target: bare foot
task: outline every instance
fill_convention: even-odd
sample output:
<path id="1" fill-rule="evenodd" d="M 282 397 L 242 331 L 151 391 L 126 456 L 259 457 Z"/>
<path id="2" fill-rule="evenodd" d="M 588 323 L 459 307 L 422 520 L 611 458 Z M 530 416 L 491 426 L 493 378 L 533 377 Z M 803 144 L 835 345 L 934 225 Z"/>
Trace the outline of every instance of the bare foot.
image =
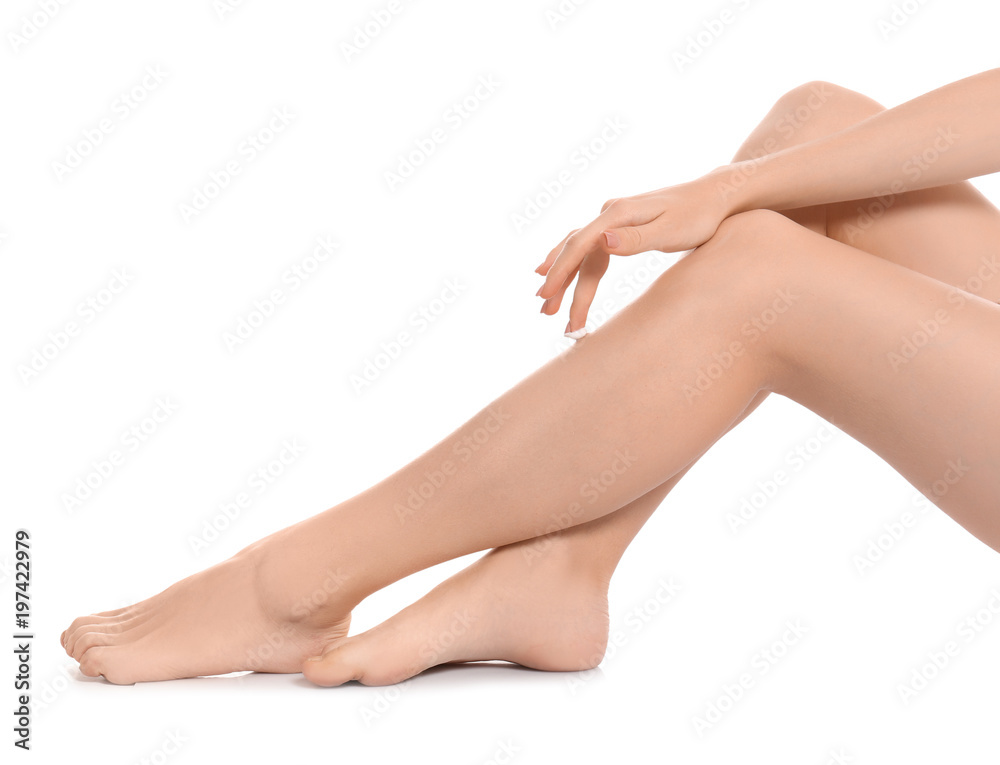
<path id="1" fill-rule="evenodd" d="M 569 544 L 555 539 L 543 555 L 525 556 L 525 546 L 538 543 L 530 540 L 494 550 L 440 585 L 420 600 L 371 630 L 339 642 L 324 654 L 304 662 L 302 670 L 308 679 L 321 686 L 335 686 L 355 679 L 368 686 L 395 684 L 440 663 L 501 659 L 539 670 L 564 671 L 591 669 L 604 657 L 609 629 L 607 580 L 596 574 L 586 561 L 573 561 Z"/>
<path id="2" fill-rule="evenodd" d="M 336 604 L 344 578 L 339 572 L 313 571 L 308 579 L 286 565 L 295 553 L 287 529 L 241 551 L 229 560 L 182 580 L 153 597 L 126 608 L 76 619 L 60 638 L 67 653 L 79 662 L 82 674 L 93 677 L 103 675 L 110 683 L 121 684 L 219 674 L 245 670 L 280 673 L 299 673 L 303 660 L 324 650 L 347 634 L 351 613 Z"/>

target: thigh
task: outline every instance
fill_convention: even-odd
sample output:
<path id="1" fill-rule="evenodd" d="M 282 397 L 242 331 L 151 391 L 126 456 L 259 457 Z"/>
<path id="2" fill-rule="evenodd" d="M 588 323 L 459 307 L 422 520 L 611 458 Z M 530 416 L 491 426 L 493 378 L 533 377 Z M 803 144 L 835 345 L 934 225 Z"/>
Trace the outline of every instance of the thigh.
<path id="1" fill-rule="evenodd" d="M 1000 546 L 1000 306 L 922 274 L 798 226 L 780 215 L 759 211 L 752 224 L 742 224 L 738 241 L 717 243 L 735 257 L 731 268 L 757 269 L 767 275 L 769 294 L 781 296 L 784 310 L 760 313 L 751 323 L 762 334 L 773 365 L 766 389 L 789 397 L 822 416 L 872 449 L 939 507 L 996 550 Z M 721 273 L 717 253 L 711 271 Z"/>
<path id="2" fill-rule="evenodd" d="M 1000 211 L 970 183 L 966 182 L 892 196 L 785 210 L 780 213 L 801 227 L 972 294 L 1000 304 Z M 758 156 L 841 130 L 884 109 L 882 105 L 861 94 L 826 83 L 809 83 L 783 96 L 737 152 L 734 160 Z M 769 394 L 763 389 L 745 410 L 740 421 L 754 411 Z M 655 491 L 657 505 L 681 476 L 679 475 Z M 820 108 L 811 108 L 816 92 L 823 94 Z M 804 121 L 795 118 L 803 110 L 810 118 Z M 796 125 L 795 131 L 788 131 L 788 125 Z"/>
<path id="3" fill-rule="evenodd" d="M 968 181 L 957 184 L 871 199 L 829 204 L 826 212 L 827 236 L 996 303 L 1000 303 L 1000 211 Z"/>

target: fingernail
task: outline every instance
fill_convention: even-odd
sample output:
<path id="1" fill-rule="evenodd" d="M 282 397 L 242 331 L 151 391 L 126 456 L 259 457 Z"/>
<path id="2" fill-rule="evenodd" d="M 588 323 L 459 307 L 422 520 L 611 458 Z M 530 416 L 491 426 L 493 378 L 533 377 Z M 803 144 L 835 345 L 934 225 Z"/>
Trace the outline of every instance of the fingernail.
<path id="1" fill-rule="evenodd" d="M 564 334 L 565 337 L 575 340 L 577 340 L 583 337 L 588 333 L 586 327 L 580 329 L 575 331 L 569 331 L 569 324 L 567 324 L 566 332 Z"/>
<path id="2" fill-rule="evenodd" d="M 544 289 L 544 282 L 543 285 L 539 287 L 538 291 L 536 292 L 536 296 L 541 296 L 541 294 Z"/>
<path id="3" fill-rule="evenodd" d="M 547 300 L 542 303 L 540 310 L 540 313 L 545 313 L 546 306 L 547 304 Z"/>
<path id="4" fill-rule="evenodd" d="M 603 233 L 605 237 L 608 248 L 613 249 L 619 247 L 621 243 L 619 238 L 617 234 L 611 231 L 604 231 Z"/>

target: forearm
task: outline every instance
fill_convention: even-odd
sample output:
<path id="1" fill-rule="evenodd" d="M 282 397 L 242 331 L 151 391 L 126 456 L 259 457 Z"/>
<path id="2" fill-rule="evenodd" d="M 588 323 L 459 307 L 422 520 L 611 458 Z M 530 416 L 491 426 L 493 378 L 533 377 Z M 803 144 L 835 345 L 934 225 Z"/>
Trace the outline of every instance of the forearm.
<path id="1" fill-rule="evenodd" d="M 759 158 L 731 164 L 713 172 L 732 213 L 758 208 L 780 210 L 898 193 L 948 184 L 1000 170 L 1000 69 L 993 69 L 942 87 L 873 116 L 842 131 Z"/>

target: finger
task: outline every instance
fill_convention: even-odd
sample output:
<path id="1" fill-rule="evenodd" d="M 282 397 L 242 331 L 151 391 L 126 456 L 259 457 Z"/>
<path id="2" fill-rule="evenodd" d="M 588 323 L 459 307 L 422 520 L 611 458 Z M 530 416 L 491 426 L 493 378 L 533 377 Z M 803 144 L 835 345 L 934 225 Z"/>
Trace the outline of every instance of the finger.
<path id="1" fill-rule="evenodd" d="M 578 267 L 564 282 L 555 294 L 543 302 L 543 307 L 542 312 L 548 315 L 552 315 L 558 312 L 564 295 L 566 291 L 576 277 L 580 269 Z"/>
<path id="2" fill-rule="evenodd" d="M 569 314 L 569 320 L 566 331 L 570 332 L 585 329 L 589 310 L 595 297 L 598 285 L 608 268 L 610 257 L 604 253 L 598 253 L 586 259 L 580 269 Z"/>
<path id="3" fill-rule="evenodd" d="M 652 250 L 661 250 L 665 252 L 675 251 L 674 237 L 670 236 L 673 222 L 667 213 L 663 213 L 652 221 L 642 225 L 617 227 L 609 228 L 602 232 L 606 252 L 611 254 L 623 256 L 628 256 Z"/>
<path id="4" fill-rule="evenodd" d="M 593 221 L 568 238 L 548 270 L 546 280 L 538 294 L 547 298 L 564 282 L 567 275 L 579 267 L 585 257 L 595 252 L 608 252 L 607 243 L 602 233 L 605 229 L 646 224 L 662 211 L 662 206 L 653 198 L 648 199 L 628 199 L 614 201 Z"/>
<path id="5" fill-rule="evenodd" d="M 552 249 L 546 258 L 535 270 L 535 272 L 540 274 L 545 275 L 558 254 L 564 246 L 569 237 L 577 233 L 580 229 L 579 228 L 571 231 L 557 246 Z"/>
<path id="6" fill-rule="evenodd" d="M 554 297 L 560 288 L 576 273 L 587 254 L 589 254 L 589 250 L 581 246 L 577 239 L 585 232 L 586 227 L 567 237 L 567 238 L 546 271 L 545 280 L 536 294 L 546 299 Z"/>

